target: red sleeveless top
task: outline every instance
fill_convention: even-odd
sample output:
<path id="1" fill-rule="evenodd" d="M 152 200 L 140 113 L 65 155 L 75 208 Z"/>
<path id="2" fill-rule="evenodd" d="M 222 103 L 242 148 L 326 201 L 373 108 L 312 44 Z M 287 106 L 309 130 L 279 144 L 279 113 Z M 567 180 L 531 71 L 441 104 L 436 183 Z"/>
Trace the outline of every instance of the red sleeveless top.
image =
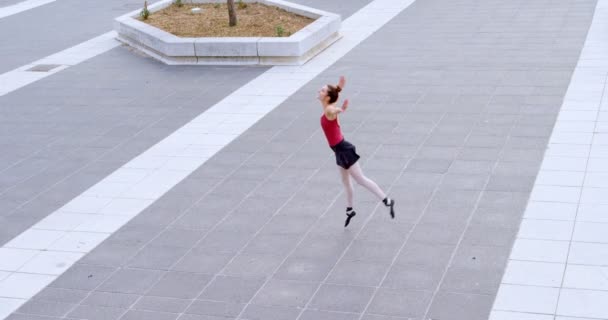
<path id="1" fill-rule="evenodd" d="M 324 113 L 321 117 L 321 125 L 329 144 L 331 148 L 336 145 L 343 140 L 343 135 L 342 135 L 338 119 L 328 120 Z"/>

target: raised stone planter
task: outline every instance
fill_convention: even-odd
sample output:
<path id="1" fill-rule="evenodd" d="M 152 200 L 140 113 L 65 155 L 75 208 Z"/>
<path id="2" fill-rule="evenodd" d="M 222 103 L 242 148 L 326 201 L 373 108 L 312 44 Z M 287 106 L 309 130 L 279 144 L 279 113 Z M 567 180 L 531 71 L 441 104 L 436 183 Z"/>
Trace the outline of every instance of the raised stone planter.
<path id="1" fill-rule="evenodd" d="M 339 15 L 280 0 L 250 0 L 244 2 L 256 2 L 271 6 L 275 6 L 294 13 L 314 19 L 312 23 L 289 37 L 253 37 L 247 38 L 229 37 L 207 38 L 185 38 L 179 37 L 137 20 L 140 10 L 134 11 L 116 19 L 115 26 L 119 40 L 167 64 L 175 65 L 179 64 L 186 65 L 299 65 L 304 63 L 337 40 L 340 36 L 338 32 L 341 25 L 341 20 Z M 147 7 L 153 13 L 170 5 L 174 0 L 163 0 Z M 192 0 L 193 3 L 211 3 L 221 2 L 225 0 Z"/>

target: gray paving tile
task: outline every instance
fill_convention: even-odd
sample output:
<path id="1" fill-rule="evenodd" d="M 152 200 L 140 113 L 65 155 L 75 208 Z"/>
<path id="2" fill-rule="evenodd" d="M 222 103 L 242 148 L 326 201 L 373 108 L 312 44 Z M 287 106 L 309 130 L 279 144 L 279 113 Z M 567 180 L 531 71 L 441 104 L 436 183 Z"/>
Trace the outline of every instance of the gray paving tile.
<path id="1" fill-rule="evenodd" d="M 268 201 L 268 198 L 250 196 L 242 201 L 232 214 L 250 216 L 254 213 L 261 216 L 266 216 L 270 214 L 274 214 L 283 204 L 281 201 Z"/>
<path id="2" fill-rule="evenodd" d="M 296 319 L 300 313 L 300 309 L 294 307 L 276 306 L 261 306 L 250 304 L 245 310 L 241 318 L 248 320 L 281 320 L 283 319 L 288 320 Z"/>
<path id="3" fill-rule="evenodd" d="M 327 311 L 313 310 L 306 310 L 301 315 L 300 319 L 305 320 L 354 320 L 359 319 L 360 314 L 352 313 L 340 313 Z"/>
<path id="4" fill-rule="evenodd" d="M 488 179 L 488 175 L 478 174 L 446 174 L 442 182 L 441 187 L 442 189 L 461 190 L 483 190 Z"/>
<path id="5" fill-rule="evenodd" d="M 120 229 L 107 239 L 106 242 L 109 242 L 119 244 L 123 246 L 127 246 L 140 248 L 150 241 L 155 237 L 162 232 L 163 228 L 159 226 L 151 226 L 131 225 L 127 224 L 127 225 Z"/>
<path id="6" fill-rule="evenodd" d="M 391 189 L 390 194 L 395 198 L 398 203 L 407 205 L 411 206 L 415 206 L 426 205 L 431 199 L 433 195 L 433 189 L 426 187 L 412 188 L 414 187 L 395 187 Z"/>
<path id="7" fill-rule="evenodd" d="M 308 215 L 296 216 L 277 215 L 272 217 L 264 227 L 261 232 L 261 234 L 268 235 L 288 235 L 295 236 L 304 234 L 316 220 L 316 217 Z"/>
<path id="8" fill-rule="evenodd" d="M 359 238 L 363 240 L 370 240 L 381 241 L 387 243 L 403 243 L 413 227 L 413 224 L 405 223 L 396 223 L 392 220 L 389 221 L 377 219 L 379 220 L 374 220 L 367 224 L 359 235 Z M 389 216 L 389 212 L 379 212 L 387 217 Z"/>
<path id="9" fill-rule="evenodd" d="M 172 266 L 178 262 L 180 258 L 184 256 L 188 250 L 187 248 L 170 246 L 161 246 L 147 245 L 127 263 L 127 267 L 132 268 L 152 269 L 161 270 L 167 270 Z"/>
<path id="10" fill-rule="evenodd" d="M 453 204 L 455 205 L 440 203 L 430 203 L 419 221 L 419 224 L 437 224 L 456 227 L 464 225 L 471 214 L 472 214 L 474 206 L 466 204 Z"/>
<path id="11" fill-rule="evenodd" d="M 279 279 L 289 280 L 312 281 L 321 281 L 326 278 L 327 275 L 335 264 L 336 261 L 321 258 L 299 257 L 294 257 L 292 256 L 285 261 L 278 270 L 274 276 Z"/>
<path id="12" fill-rule="evenodd" d="M 448 172 L 458 174 L 490 174 L 493 170 L 495 163 L 492 161 L 485 161 L 463 160 L 455 160 L 450 167 Z"/>
<path id="13" fill-rule="evenodd" d="M 214 179 L 209 178 L 205 179 L 189 179 L 184 181 L 171 189 L 169 195 L 172 196 L 195 197 L 199 197 L 214 189 L 220 182 L 220 179 Z"/>
<path id="14" fill-rule="evenodd" d="M 346 248 L 353 236 L 336 234 L 323 236 L 313 235 L 309 234 L 299 245 L 295 250 L 291 256 L 295 258 L 311 258 L 320 259 L 327 258 L 328 261 L 337 261 L 340 255 Z"/>
<path id="15" fill-rule="evenodd" d="M 414 159 L 407 164 L 406 172 L 413 172 L 434 173 L 445 173 L 448 169 L 452 163 L 450 160 L 440 159 Z"/>
<path id="16" fill-rule="evenodd" d="M 365 261 L 381 263 L 382 262 L 390 262 L 397 253 L 401 245 L 397 243 L 385 243 L 380 241 L 376 241 L 372 239 L 367 240 L 355 239 L 350 247 L 345 253 L 343 259 L 353 261 Z"/>
<path id="17" fill-rule="evenodd" d="M 30 300 L 18 309 L 17 312 L 20 313 L 32 315 L 50 316 L 57 317 L 62 317 L 76 305 L 64 303 L 39 300 Z"/>
<path id="18" fill-rule="evenodd" d="M 456 246 L 454 245 L 420 243 L 419 242 L 408 241 L 399 255 L 396 261 L 397 264 L 409 264 L 442 267 L 446 266 Z"/>
<path id="19" fill-rule="evenodd" d="M 193 273 L 179 272 L 168 272 L 146 293 L 147 295 L 165 297 L 187 299 L 193 299 L 199 295 L 210 281 L 212 277 L 210 275 Z"/>
<path id="20" fill-rule="evenodd" d="M 363 320 L 409 320 L 413 318 L 407 317 L 396 317 L 381 315 L 376 315 L 368 314 L 362 317 Z"/>
<path id="21" fill-rule="evenodd" d="M 10 315 L 5 319 L 10 320 L 54 320 L 63 319 L 59 317 L 55 317 L 39 316 L 33 315 L 19 314 L 15 313 L 11 315 Z"/>
<path id="22" fill-rule="evenodd" d="M 441 285 L 441 290 L 452 292 L 476 294 L 492 294 L 498 290 L 502 276 L 500 269 L 483 267 L 469 268 L 453 267 L 448 270 L 444 280 Z"/>
<path id="23" fill-rule="evenodd" d="M 108 292 L 93 292 L 88 296 L 81 303 L 82 305 L 86 305 L 108 307 L 128 309 L 140 297 L 132 294 L 127 294 Z"/>
<path id="24" fill-rule="evenodd" d="M 55 288 L 66 289 L 91 290 L 93 289 L 105 281 L 114 272 L 113 268 L 97 266 L 91 266 L 77 264 L 71 268 L 55 280 L 50 286 Z"/>
<path id="25" fill-rule="evenodd" d="M 165 246 L 170 247 L 186 248 L 190 248 L 194 246 L 197 242 L 205 236 L 206 232 L 199 230 L 194 230 L 182 228 L 167 228 L 156 238 L 148 245 L 152 246 L 156 246 L 161 247 Z"/>
<path id="26" fill-rule="evenodd" d="M 235 318 L 245 308 L 245 304 L 226 302 L 195 300 L 188 308 L 186 311 L 187 314 L 192 314 L 210 316 L 215 316 L 225 318 Z"/>
<path id="27" fill-rule="evenodd" d="M 478 319 L 480 320 L 488 318 L 494 300 L 492 296 L 486 295 L 461 294 L 445 292 L 439 292 L 430 309 L 428 316 L 433 319 L 448 319 L 452 318 L 457 319 Z"/>
<path id="28" fill-rule="evenodd" d="M 184 255 L 178 263 L 170 269 L 175 271 L 190 272 L 212 274 L 219 272 L 223 267 L 227 265 L 234 255 L 233 253 L 212 252 L 205 250 L 194 249 Z"/>
<path id="29" fill-rule="evenodd" d="M 456 147 L 446 147 L 424 146 L 417 152 L 416 157 L 418 159 L 432 159 L 451 160 L 455 159 L 459 152 L 460 148 Z"/>
<path id="30" fill-rule="evenodd" d="M 249 302 L 254 295 L 261 287 L 264 283 L 264 278 L 258 277 L 239 277 L 217 276 L 202 293 L 199 297 L 201 299 L 205 299 L 219 301 L 223 301 L 239 303 Z"/>
<path id="31" fill-rule="evenodd" d="M 54 302 L 65 303 L 70 304 L 77 303 L 81 301 L 88 295 L 88 291 L 81 290 L 65 289 L 50 287 L 46 287 L 36 295 L 33 299 L 36 300 Z"/>
<path id="32" fill-rule="evenodd" d="M 428 291 L 399 290 L 380 288 L 378 291 L 370 305 L 366 313 L 393 316 L 418 318 L 424 315 L 425 310 L 431 301 L 432 292 Z"/>
<path id="33" fill-rule="evenodd" d="M 147 319 L 154 320 L 174 320 L 178 318 L 179 314 L 159 312 L 147 311 L 134 310 L 130 310 L 124 314 L 120 319 L 127 320 L 149 320 Z"/>
<path id="34" fill-rule="evenodd" d="M 182 320 L 224 320 L 227 318 L 223 317 L 220 317 L 204 315 L 184 314 L 177 319 Z"/>
<path id="35" fill-rule="evenodd" d="M 129 259 L 137 253 L 139 249 L 138 247 L 130 246 L 126 246 L 119 243 L 107 242 L 102 246 L 99 246 L 80 260 L 84 264 L 111 267 L 120 267 L 125 266 Z"/>
<path id="36" fill-rule="evenodd" d="M 124 293 L 129 294 L 143 294 L 146 292 L 163 276 L 164 272 L 156 270 L 130 269 L 120 269 L 99 287 L 99 291 Z"/>
<path id="37" fill-rule="evenodd" d="M 238 197 L 239 199 L 247 195 L 253 191 L 260 183 L 260 181 L 254 180 L 248 180 L 244 179 L 238 180 L 239 179 L 230 178 L 220 183 L 212 189 L 211 194 L 214 195 L 224 196 L 228 195 Z"/>
<path id="38" fill-rule="evenodd" d="M 145 296 L 140 298 L 132 308 L 136 310 L 156 311 L 160 312 L 175 313 L 183 313 L 190 304 L 192 300 L 186 299 L 182 299 L 159 297 L 149 296 Z"/>
<path id="39" fill-rule="evenodd" d="M 128 310 L 124 309 L 95 306 L 80 305 L 65 316 L 72 319 L 93 320 L 118 320 Z"/>
<path id="40" fill-rule="evenodd" d="M 244 249 L 243 253 L 254 253 L 269 254 L 286 255 L 295 248 L 297 244 L 301 237 L 297 235 L 288 235 L 262 234 L 258 234 Z"/>
<path id="41" fill-rule="evenodd" d="M 444 271 L 443 266 L 413 265 L 395 264 L 390 270 L 382 284 L 382 288 L 406 290 L 426 290 L 430 291 L 435 289 L 439 284 Z"/>
<path id="42" fill-rule="evenodd" d="M 266 181 L 257 189 L 251 195 L 255 197 L 271 198 L 286 199 L 294 195 L 299 188 L 299 186 L 287 181 Z"/>
<path id="43" fill-rule="evenodd" d="M 420 224 L 416 226 L 412 232 L 410 240 L 419 243 L 439 245 L 456 245 L 465 229 L 464 223 L 459 225 L 453 226 L 447 226 L 444 224 Z"/>
<path id="44" fill-rule="evenodd" d="M 489 147 L 465 146 L 467 147 L 462 148 L 459 153 L 457 157 L 458 160 L 479 161 L 497 161 L 501 154 L 503 148 L 493 146 Z"/>
<path id="45" fill-rule="evenodd" d="M 329 311 L 345 311 L 358 313 L 362 312 L 365 307 L 371 298 L 373 293 L 373 288 L 369 287 L 357 287 L 349 286 L 324 284 L 318 291 L 313 298 L 310 305 L 312 308 Z"/>
<path id="46" fill-rule="evenodd" d="M 503 153 L 500 158 L 501 161 L 522 161 L 541 162 L 543 158 L 544 154 L 544 150 L 529 149 L 521 148 L 505 148 Z"/>
<path id="47" fill-rule="evenodd" d="M 485 226 L 492 227 L 513 228 L 517 228 L 520 224 L 523 211 L 518 209 L 512 209 L 504 208 L 480 207 L 475 210 L 471 221 L 471 225 Z"/>
<path id="48" fill-rule="evenodd" d="M 520 192 L 498 191 L 484 191 L 480 198 L 478 207 L 499 208 L 522 209 L 526 206 L 528 200 L 529 194 Z"/>
<path id="49" fill-rule="evenodd" d="M 474 245 L 503 246 L 509 246 L 515 239 L 517 232 L 517 228 L 494 227 L 482 225 L 472 225 L 464 232 L 463 244 Z"/>
<path id="50" fill-rule="evenodd" d="M 318 286 L 317 283 L 272 279 L 260 290 L 252 301 L 253 304 L 267 306 L 279 306 L 302 307 L 306 304 L 315 292 Z"/>
<path id="51" fill-rule="evenodd" d="M 534 176 L 525 177 L 527 176 L 519 176 L 515 177 L 506 175 L 492 175 L 488 183 L 487 190 L 499 191 L 530 192 L 534 184 L 535 178 Z"/>
<path id="52" fill-rule="evenodd" d="M 486 268 L 503 269 L 505 265 L 510 251 L 510 247 L 482 246 L 466 245 L 462 244 L 457 250 L 451 266 L 456 267 L 477 269 Z"/>
<path id="53" fill-rule="evenodd" d="M 370 287 L 379 285 L 385 273 L 389 267 L 389 263 L 387 262 L 359 261 L 355 260 L 341 260 L 336 266 L 333 271 L 329 276 L 326 283 L 357 286 L 368 286 Z"/>
<path id="54" fill-rule="evenodd" d="M 411 172 L 404 172 L 397 180 L 395 183 L 395 186 L 402 186 L 423 187 L 432 188 L 436 186 L 440 183 L 443 174 L 437 173 L 433 173 Z"/>
<path id="55" fill-rule="evenodd" d="M 246 245 L 249 239 L 254 234 L 251 232 L 215 230 L 207 234 L 207 235 L 196 247 L 197 250 L 208 252 L 218 253 L 235 254 Z"/>
<path id="56" fill-rule="evenodd" d="M 496 166 L 493 174 L 500 175 L 507 175 L 521 177 L 528 177 L 536 175 L 540 167 L 540 163 L 532 162 L 505 162 L 499 161 Z"/>
<path id="57" fill-rule="evenodd" d="M 439 189 L 434 195 L 430 205 L 437 205 L 468 206 L 473 206 L 478 200 L 481 191 L 475 190 L 451 190 L 443 188 L 439 188 Z"/>
<path id="58" fill-rule="evenodd" d="M 224 275 L 231 276 L 256 277 L 270 276 L 282 261 L 284 257 L 275 255 L 263 254 L 240 254 L 235 257 L 233 261 L 228 264 L 224 270 Z"/>
<path id="59" fill-rule="evenodd" d="M 276 169 L 273 167 L 256 164 L 257 165 L 246 165 L 241 167 L 234 172 L 230 177 L 241 180 L 246 180 L 261 181 L 266 178 L 273 173 Z M 308 158 L 302 164 L 310 163 Z"/>

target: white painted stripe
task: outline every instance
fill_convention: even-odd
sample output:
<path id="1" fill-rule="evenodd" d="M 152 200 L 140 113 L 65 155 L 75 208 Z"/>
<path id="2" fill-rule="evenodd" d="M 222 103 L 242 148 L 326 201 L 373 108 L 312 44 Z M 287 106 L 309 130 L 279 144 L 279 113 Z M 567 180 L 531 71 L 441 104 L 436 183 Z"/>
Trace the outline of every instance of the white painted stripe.
<path id="1" fill-rule="evenodd" d="M 580 318 L 597 317 L 593 310 L 606 310 L 605 292 L 588 290 L 579 292 L 565 288 L 594 289 L 605 281 L 603 272 L 591 272 L 595 267 L 587 267 L 584 272 L 572 272 L 583 268 L 570 265 L 582 263 L 580 257 L 605 257 L 607 252 L 605 244 L 587 242 L 605 242 L 606 220 L 606 209 L 603 203 L 608 197 L 608 189 L 599 188 L 604 186 L 601 172 L 608 171 L 605 157 L 606 149 L 602 147 L 603 112 L 608 105 L 608 93 L 606 89 L 608 74 L 608 45 L 605 40 L 605 31 L 608 27 L 608 0 L 598 0 L 593 20 L 563 103 L 544 158 L 541 171 L 538 176 L 513 249 L 509 258 L 509 266 L 527 266 L 518 270 L 507 268 L 489 320 L 528 319 L 527 312 L 544 314 L 528 314 L 531 319 L 566 319 L 559 316 L 570 316 Z M 536 269 L 531 271 L 530 266 Z"/>
<path id="2" fill-rule="evenodd" d="M 0 253 L 19 257 L 19 261 L 3 268 L 0 263 L 0 271 L 11 272 L 0 283 L 0 298 L 11 298 L 5 305 L 0 299 L 0 310 L 15 309 L 28 300 L 71 265 L 172 188 L 202 164 L 310 81 L 410 5 L 414 0 L 375 0 L 343 22 L 342 33 L 344 37 L 303 66 L 278 66 L 272 68 L 236 91 L 80 195 L 2 247 Z M 56 60 L 49 58 L 44 63 L 66 62 L 61 56 Z M 12 294 L 11 286 L 19 286 L 18 294 Z M 51 266 L 62 264 L 60 269 Z M 104 39 L 104 49 L 109 46 Z M 49 265 L 45 269 L 40 265 Z"/>
<path id="3" fill-rule="evenodd" d="M 25 0 L 27 1 L 20 2 L 13 5 L 8 6 L 4 7 L 0 7 L 0 19 L 6 17 L 25 11 L 44 5 L 50 3 L 57 1 L 55 0 Z"/>
<path id="4" fill-rule="evenodd" d="M 114 48 L 121 44 L 115 39 L 116 33 L 112 31 L 52 55 L 0 75 L 0 97 L 22 87 L 42 79 L 58 72 L 87 60 Z M 47 72 L 26 71 L 35 66 L 44 64 L 51 65 L 57 65 L 59 66 Z"/>

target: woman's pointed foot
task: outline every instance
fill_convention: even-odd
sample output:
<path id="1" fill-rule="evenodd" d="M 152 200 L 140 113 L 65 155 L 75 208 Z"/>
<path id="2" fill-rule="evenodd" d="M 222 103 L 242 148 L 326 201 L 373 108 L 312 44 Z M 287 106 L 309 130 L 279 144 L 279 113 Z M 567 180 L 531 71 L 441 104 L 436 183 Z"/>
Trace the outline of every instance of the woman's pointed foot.
<path id="1" fill-rule="evenodd" d="M 356 214 L 357 213 L 353 210 L 349 211 L 347 211 L 346 216 L 347 216 L 344 227 L 347 227 L 349 225 L 350 221 Z"/>
<path id="2" fill-rule="evenodd" d="M 384 205 L 390 208 L 389 214 L 390 213 L 392 219 L 394 219 L 395 215 L 394 208 L 395 203 L 394 199 L 391 199 L 387 197 L 383 200 Z"/>

